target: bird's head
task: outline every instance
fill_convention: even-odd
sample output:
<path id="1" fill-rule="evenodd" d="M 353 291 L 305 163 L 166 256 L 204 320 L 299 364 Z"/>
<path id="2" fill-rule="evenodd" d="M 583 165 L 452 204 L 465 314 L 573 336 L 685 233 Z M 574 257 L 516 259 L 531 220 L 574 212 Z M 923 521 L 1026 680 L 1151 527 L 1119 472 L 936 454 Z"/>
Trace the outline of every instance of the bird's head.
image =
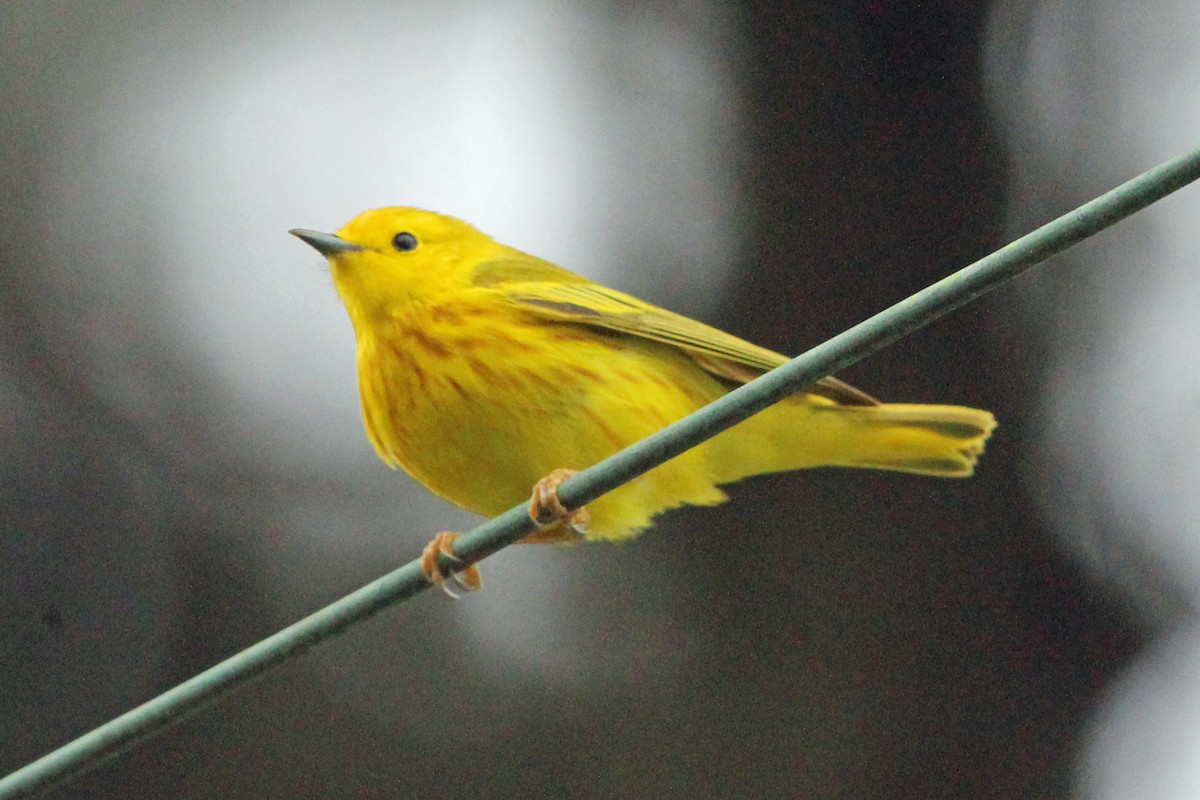
<path id="1" fill-rule="evenodd" d="M 356 326 L 380 315 L 386 316 L 407 305 L 436 302 L 440 295 L 470 286 L 472 265 L 498 256 L 507 249 L 469 224 L 452 217 L 409 207 L 387 207 L 362 212 L 334 234 L 296 228 L 290 232 L 316 249 L 329 260 L 335 285 Z"/>

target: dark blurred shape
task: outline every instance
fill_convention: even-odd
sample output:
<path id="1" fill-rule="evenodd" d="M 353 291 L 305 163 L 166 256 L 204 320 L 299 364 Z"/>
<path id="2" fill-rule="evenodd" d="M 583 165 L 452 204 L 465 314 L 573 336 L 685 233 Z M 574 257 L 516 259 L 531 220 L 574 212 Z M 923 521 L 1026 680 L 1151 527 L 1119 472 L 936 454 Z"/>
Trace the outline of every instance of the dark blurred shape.
<path id="1" fill-rule="evenodd" d="M 145 474 L 113 438 L 92 425 L 103 420 L 82 416 L 47 387 L 31 384 L 27 377 L 0 370 L 7 389 L 0 392 L 0 532 L 0 691 L 0 770 L 9 771 L 52 745 L 85 732 L 100 718 L 118 714 L 161 688 L 175 588 L 170 545 Z"/>

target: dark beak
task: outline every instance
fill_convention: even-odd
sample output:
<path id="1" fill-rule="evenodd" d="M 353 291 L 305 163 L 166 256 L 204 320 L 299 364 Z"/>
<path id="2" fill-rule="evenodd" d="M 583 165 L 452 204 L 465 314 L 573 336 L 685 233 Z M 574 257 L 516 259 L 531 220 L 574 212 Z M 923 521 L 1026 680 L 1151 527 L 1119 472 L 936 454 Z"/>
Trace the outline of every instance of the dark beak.
<path id="1" fill-rule="evenodd" d="M 312 230 L 296 228 L 288 232 L 304 241 L 326 257 L 333 257 L 342 253 L 363 250 L 361 246 L 345 240 L 333 234 L 319 232 Z"/>

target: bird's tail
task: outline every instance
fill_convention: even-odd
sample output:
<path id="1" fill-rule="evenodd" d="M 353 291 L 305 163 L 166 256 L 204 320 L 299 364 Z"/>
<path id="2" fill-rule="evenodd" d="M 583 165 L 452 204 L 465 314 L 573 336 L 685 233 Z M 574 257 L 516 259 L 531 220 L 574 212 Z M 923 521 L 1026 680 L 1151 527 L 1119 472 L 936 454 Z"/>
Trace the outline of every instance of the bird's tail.
<path id="1" fill-rule="evenodd" d="M 996 422 L 991 412 L 959 406 L 902 404 L 883 404 L 878 406 L 838 406 L 833 412 L 842 416 L 849 426 L 851 444 L 837 465 L 899 471 L 943 477 L 966 477 L 971 475 Z"/>
<path id="2" fill-rule="evenodd" d="M 803 395 L 777 405 L 721 434 L 714 441 L 719 453 L 714 463 L 718 483 L 725 483 L 754 474 L 821 466 L 853 467 L 899 471 L 942 477 L 966 477 L 972 474 L 987 439 L 997 423 L 990 412 L 961 406 L 903 404 L 845 405 Z"/>

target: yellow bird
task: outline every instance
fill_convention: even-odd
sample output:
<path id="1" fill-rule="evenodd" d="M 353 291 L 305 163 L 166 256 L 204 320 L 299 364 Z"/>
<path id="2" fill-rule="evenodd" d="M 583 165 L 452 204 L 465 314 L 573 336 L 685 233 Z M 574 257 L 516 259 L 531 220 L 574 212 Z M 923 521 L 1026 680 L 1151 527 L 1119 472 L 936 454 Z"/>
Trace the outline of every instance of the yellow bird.
<path id="1" fill-rule="evenodd" d="M 678 314 L 654 306 L 498 242 L 459 219 L 415 208 L 389 207 L 363 212 L 334 234 L 298 229 L 290 231 L 328 258 L 336 287 L 356 331 L 359 386 L 366 433 L 383 462 L 402 468 L 437 495 L 485 517 L 499 514 L 532 494 L 531 513 L 543 526 L 524 541 L 619 540 L 633 537 L 662 512 L 685 504 L 716 505 L 728 499 L 719 486 L 754 475 L 821 466 L 862 467 L 945 477 L 969 477 L 996 421 L 989 412 L 960 406 L 883 403 L 831 376 L 579 509 L 567 510 L 557 500 L 556 487 L 565 479 L 788 360 L 784 356 Z M 454 534 L 441 532 L 426 548 L 421 567 L 429 580 L 445 589 L 439 554 L 449 554 Z M 478 574 L 472 566 L 455 578 L 467 588 L 478 588 Z"/>

